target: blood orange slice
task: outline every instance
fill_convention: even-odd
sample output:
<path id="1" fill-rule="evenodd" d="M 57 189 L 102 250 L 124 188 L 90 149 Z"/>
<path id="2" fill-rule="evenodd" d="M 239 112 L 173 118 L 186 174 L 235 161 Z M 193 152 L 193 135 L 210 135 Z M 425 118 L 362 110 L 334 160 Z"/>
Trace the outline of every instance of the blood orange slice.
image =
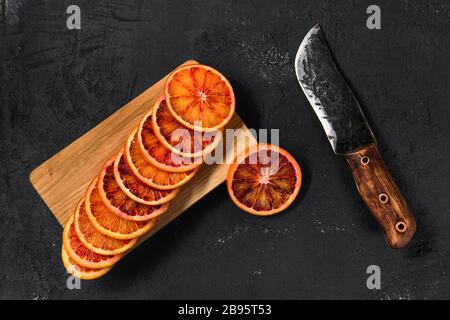
<path id="1" fill-rule="evenodd" d="M 70 258 L 64 246 L 62 246 L 62 254 L 61 252 L 63 264 L 68 273 L 69 273 L 80 279 L 87 280 L 92 280 L 100 277 L 107 273 L 111 268 L 111 267 L 100 269 L 94 269 L 86 268 L 76 264 L 74 260 Z"/>
<path id="2" fill-rule="evenodd" d="M 284 210 L 294 201 L 300 189 L 302 178 L 302 172 L 296 160 L 285 150 L 276 146 L 263 144 L 260 144 L 247 149 L 241 160 L 230 166 L 227 177 L 227 188 L 233 202 L 239 207 L 245 211 L 255 215 L 265 216 L 275 214 Z"/>
<path id="3" fill-rule="evenodd" d="M 170 111 L 177 120 L 188 128 L 204 131 L 216 130 L 225 126 L 229 121 L 233 115 L 235 108 L 235 99 L 233 90 L 227 79 L 218 71 L 208 66 L 198 64 L 181 67 L 174 70 L 168 78 L 165 85 L 165 96 Z"/>
<path id="4" fill-rule="evenodd" d="M 190 158 L 201 157 L 209 153 L 217 147 L 221 139 L 221 132 L 217 130 L 203 133 L 199 131 L 195 131 L 181 124 L 170 112 L 164 98 L 160 98 L 156 103 L 152 111 L 153 115 L 151 118 L 151 122 L 154 133 L 159 141 L 167 148 L 174 153 L 184 157 Z"/>
<path id="5" fill-rule="evenodd" d="M 98 177 L 95 177 L 88 188 L 85 198 L 85 202 L 86 212 L 90 221 L 98 231 L 110 237 L 118 239 L 134 239 L 146 233 L 155 225 L 156 219 L 152 219 L 147 221 L 134 221 L 121 218 L 110 210 L 104 203 L 102 199 L 97 185 Z"/>
<path id="6" fill-rule="evenodd" d="M 70 258 L 77 264 L 84 267 L 94 269 L 100 269 L 104 268 L 109 267 L 116 263 L 123 255 L 121 254 L 110 256 L 98 254 L 87 248 L 79 239 L 75 230 L 74 221 L 74 216 L 72 215 L 69 220 L 66 224 L 63 233 L 63 244 Z"/>
<path id="7" fill-rule="evenodd" d="M 137 129 L 135 129 L 128 138 L 125 150 L 125 156 L 127 163 L 137 178 L 146 184 L 160 190 L 168 190 L 178 188 L 186 183 L 195 175 L 199 168 L 199 166 L 191 171 L 183 172 L 169 172 L 159 169 L 146 160 L 142 153 L 137 140 Z"/>
<path id="8" fill-rule="evenodd" d="M 180 189 L 164 190 L 159 190 L 145 184 L 138 179 L 132 172 L 126 161 L 123 150 L 121 150 L 114 161 L 114 176 L 117 183 L 123 192 L 130 198 L 140 203 L 147 205 L 157 205 L 169 202 L 171 200 L 175 197 L 179 190 Z"/>
<path id="9" fill-rule="evenodd" d="M 96 253 L 104 255 L 114 255 L 122 253 L 130 249 L 137 241 L 137 239 L 123 240 L 113 238 L 106 236 L 97 230 L 90 221 L 87 215 L 85 207 L 85 198 L 83 197 L 77 206 L 74 216 L 74 222 L 75 230 L 79 239 L 86 247 Z"/>
<path id="10" fill-rule="evenodd" d="M 141 122 L 138 129 L 138 139 L 141 150 L 146 159 L 156 167 L 165 171 L 174 172 L 186 172 L 194 169 L 201 164 L 201 158 L 182 157 L 177 153 L 170 151 L 172 150 L 159 141 L 153 130 L 151 121 L 152 119 L 152 110 L 150 110 L 144 117 Z M 159 98 L 155 104 L 160 104 L 163 97 Z"/>
<path id="11" fill-rule="evenodd" d="M 114 177 L 114 163 L 116 156 L 106 161 L 99 176 L 98 187 L 101 197 L 104 203 L 112 212 L 125 219 L 136 221 L 146 221 L 157 217 L 167 210 L 168 206 L 167 203 L 156 205 L 148 205 L 137 202 L 127 196 L 119 186 Z"/>

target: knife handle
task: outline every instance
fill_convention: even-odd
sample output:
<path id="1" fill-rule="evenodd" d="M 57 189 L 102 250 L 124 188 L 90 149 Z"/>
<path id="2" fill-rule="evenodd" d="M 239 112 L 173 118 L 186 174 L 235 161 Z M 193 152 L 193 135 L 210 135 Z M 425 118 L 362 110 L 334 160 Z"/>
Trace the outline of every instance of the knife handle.
<path id="1" fill-rule="evenodd" d="M 374 217 L 383 229 L 388 243 L 392 248 L 400 248 L 406 245 L 410 241 L 414 234 L 416 229 L 416 224 L 414 218 L 406 201 L 401 194 L 397 186 L 382 159 L 376 144 L 371 145 L 345 155 L 345 157 L 351 168 L 354 179 L 358 190 L 361 196 Z"/>

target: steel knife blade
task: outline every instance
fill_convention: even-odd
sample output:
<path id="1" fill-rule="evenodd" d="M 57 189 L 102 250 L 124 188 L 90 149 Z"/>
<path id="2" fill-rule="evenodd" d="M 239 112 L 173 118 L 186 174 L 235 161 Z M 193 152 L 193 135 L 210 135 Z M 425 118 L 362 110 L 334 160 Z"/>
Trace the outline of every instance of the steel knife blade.
<path id="1" fill-rule="evenodd" d="M 301 44 L 296 56 L 295 63 L 295 68 L 298 80 L 306 96 L 321 122 L 334 151 L 337 154 L 344 154 L 350 151 L 369 144 L 376 142 L 373 133 L 362 112 L 360 106 L 351 89 L 339 71 L 330 52 L 326 41 L 320 26 L 316 25 L 308 33 Z"/>
<path id="2" fill-rule="evenodd" d="M 320 26 L 316 25 L 307 34 L 301 43 L 295 58 L 295 69 L 298 81 L 303 91 L 321 123 L 334 152 L 345 157 L 350 166 L 359 192 L 372 214 L 384 230 L 387 241 L 392 248 L 400 248 L 407 244 L 415 233 L 416 225 L 407 203 L 403 197 L 384 163 L 379 153 L 376 140 L 356 98 L 347 82 L 339 70 L 330 51 L 324 35 Z"/>

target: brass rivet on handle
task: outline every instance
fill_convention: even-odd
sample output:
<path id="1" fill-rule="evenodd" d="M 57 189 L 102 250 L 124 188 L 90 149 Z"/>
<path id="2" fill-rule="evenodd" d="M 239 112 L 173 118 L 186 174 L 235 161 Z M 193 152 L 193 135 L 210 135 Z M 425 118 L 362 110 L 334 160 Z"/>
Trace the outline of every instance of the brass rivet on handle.
<path id="1" fill-rule="evenodd" d="M 363 165 L 367 165 L 370 161 L 370 158 L 367 156 L 363 156 L 360 160 L 360 161 Z"/>
<path id="2" fill-rule="evenodd" d="M 389 199 L 389 198 L 385 193 L 381 193 L 380 195 L 379 193 L 379 201 L 383 204 L 387 203 Z"/>
<path id="3" fill-rule="evenodd" d="M 401 233 L 407 232 L 406 231 L 406 223 L 402 221 L 400 221 L 396 223 L 395 226 L 396 231 L 397 231 Z"/>

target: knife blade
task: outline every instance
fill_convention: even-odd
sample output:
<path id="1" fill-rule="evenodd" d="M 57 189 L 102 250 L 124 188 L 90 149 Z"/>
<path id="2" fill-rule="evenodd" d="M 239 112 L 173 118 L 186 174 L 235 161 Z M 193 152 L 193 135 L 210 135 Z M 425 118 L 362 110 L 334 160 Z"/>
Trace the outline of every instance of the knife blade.
<path id="1" fill-rule="evenodd" d="M 351 169 L 358 191 L 374 217 L 383 229 L 388 244 L 393 248 L 400 248 L 407 244 L 415 234 L 416 224 L 408 205 L 398 188 L 383 161 L 377 147 L 377 142 L 356 98 L 347 82 L 339 70 L 330 51 L 324 35 L 320 26 L 316 25 L 307 33 L 299 47 L 295 60 L 295 69 L 298 81 L 309 102 L 320 121 L 334 152 L 345 157 Z"/>

